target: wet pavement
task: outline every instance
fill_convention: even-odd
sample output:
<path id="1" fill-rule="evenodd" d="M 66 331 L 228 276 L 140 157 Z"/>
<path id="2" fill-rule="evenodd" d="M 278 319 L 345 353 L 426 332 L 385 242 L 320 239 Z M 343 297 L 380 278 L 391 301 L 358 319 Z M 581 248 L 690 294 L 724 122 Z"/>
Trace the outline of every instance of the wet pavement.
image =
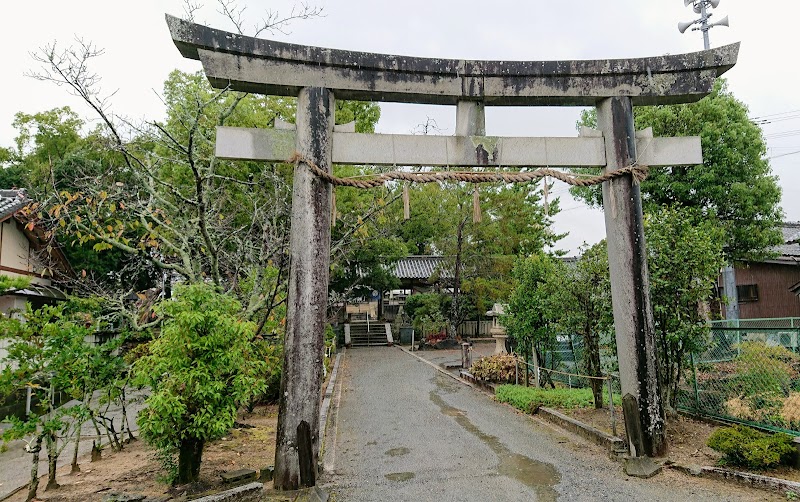
<path id="1" fill-rule="evenodd" d="M 627 500 L 757 500 L 752 493 L 730 488 L 720 483 L 697 483 L 676 473 L 663 474 L 648 481 L 624 476 L 620 464 L 609 460 L 602 451 L 493 401 L 489 396 L 465 386 L 400 348 L 349 349 L 343 359 L 342 376 L 333 397 L 338 407 L 328 428 L 325 444 L 323 484 L 339 501 L 400 501 Z M 432 358 L 453 357 L 442 353 Z"/>

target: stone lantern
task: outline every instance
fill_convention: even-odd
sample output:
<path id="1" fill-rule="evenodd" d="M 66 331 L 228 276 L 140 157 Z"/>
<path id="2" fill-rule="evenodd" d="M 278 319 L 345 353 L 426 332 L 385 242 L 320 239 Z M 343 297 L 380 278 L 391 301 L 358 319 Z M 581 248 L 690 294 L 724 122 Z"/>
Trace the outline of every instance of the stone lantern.
<path id="1" fill-rule="evenodd" d="M 498 303 L 495 303 L 490 311 L 486 312 L 486 316 L 492 319 L 492 325 L 489 331 L 490 335 L 496 340 L 495 354 L 500 354 L 507 353 L 506 346 L 506 341 L 508 337 L 506 329 L 501 323 L 500 319 L 505 313 L 506 305 Z"/>

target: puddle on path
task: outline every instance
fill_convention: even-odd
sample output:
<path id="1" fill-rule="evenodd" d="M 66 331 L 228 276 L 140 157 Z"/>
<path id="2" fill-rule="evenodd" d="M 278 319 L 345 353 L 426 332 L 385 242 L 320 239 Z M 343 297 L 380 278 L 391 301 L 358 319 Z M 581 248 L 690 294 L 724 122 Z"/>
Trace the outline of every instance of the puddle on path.
<path id="1" fill-rule="evenodd" d="M 414 478 L 416 473 L 410 472 L 398 472 L 400 473 L 395 473 L 385 474 L 385 478 L 391 481 L 406 481 Z"/>
<path id="2" fill-rule="evenodd" d="M 498 459 L 498 474 L 514 479 L 527 486 L 534 489 L 537 495 L 537 499 L 546 502 L 553 502 L 557 500 L 558 494 L 554 487 L 560 480 L 560 474 L 551 464 L 543 463 L 513 452 L 506 447 L 497 437 L 484 433 L 469 420 L 464 411 L 450 406 L 439 395 L 432 391 L 430 395 L 430 400 L 439 407 L 443 414 L 454 417 L 456 422 L 463 428 L 475 436 L 495 453 Z"/>
<path id="3" fill-rule="evenodd" d="M 385 455 L 393 457 L 401 456 L 409 454 L 411 450 L 408 448 L 404 447 L 400 447 L 398 448 L 394 448 L 389 450 L 385 452 Z"/>

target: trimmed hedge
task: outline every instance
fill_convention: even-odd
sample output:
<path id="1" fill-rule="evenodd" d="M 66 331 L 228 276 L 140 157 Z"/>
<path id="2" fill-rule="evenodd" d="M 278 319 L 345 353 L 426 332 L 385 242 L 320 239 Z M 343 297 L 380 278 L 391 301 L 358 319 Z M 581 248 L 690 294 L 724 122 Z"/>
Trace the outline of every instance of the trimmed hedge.
<path id="1" fill-rule="evenodd" d="M 594 401 L 592 392 L 590 388 L 576 389 L 563 388 L 551 389 L 545 389 L 512 385 L 503 385 L 496 388 L 496 397 L 498 401 L 510 404 L 516 408 L 527 413 L 540 406 L 565 409 L 586 408 L 594 408 Z M 617 406 L 621 404 L 620 396 L 614 394 L 614 401 Z"/>

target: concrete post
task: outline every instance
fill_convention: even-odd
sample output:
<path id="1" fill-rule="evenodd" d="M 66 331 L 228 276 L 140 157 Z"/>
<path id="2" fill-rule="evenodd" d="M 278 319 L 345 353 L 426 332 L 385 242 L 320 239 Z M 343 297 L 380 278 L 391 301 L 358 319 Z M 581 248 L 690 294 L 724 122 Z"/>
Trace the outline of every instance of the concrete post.
<path id="1" fill-rule="evenodd" d="M 647 263 L 640 189 L 631 176 L 624 176 L 603 184 L 603 200 L 611 281 L 613 311 L 627 434 L 630 454 L 635 457 L 646 456 L 661 456 L 665 451 L 665 417 L 661 398 Z M 615 97 L 601 100 L 597 105 L 598 126 L 604 132 L 607 161 L 606 172 L 631 165 L 637 159 L 632 103 L 629 97 Z"/>
<path id="2" fill-rule="evenodd" d="M 459 101 L 457 105 L 457 112 L 455 136 L 486 136 L 485 119 L 485 107 L 483 102 L 473 101 Z"/>
<path id="3" fill-rule="evenodd" d="M 738 292 L 736 286 L 736 273 L 733 265 L 729 264 L 724 267 L 722 271 L 723 285 L 723 294 L 726 300 L 725 314 L 725 318 L 728 322 L 740 319 L 740 312 L 738 298 Z M 728 324 L 728 327 L 732 327 L 732 324 Z"/>
<path id="4" fill-rule="evenodd" d="M 275 458 L 275 489 L 294 490 L 301 486 L 301 467 L 299 463 L 297 428 L 303 421 L 308 424 L 313 445 L 311 465 L 317 466 L 319 446 L 319 409 L 321 386 L 321 365 L 324 353 L 324 337 L 329 275 L 331 186 L 313 175 L 302 163 L 294 172 L 291 219 L 289 292 L 287 310 L 287 318 Z M 304 158 L 313 162 L 321 169 L 331 171 L 332 136 L 334 121 L 334 98 L 332 92 L 323 88 L 310 87 L 300 90 L 297 103 L 297 121 L 296 149 Z"/>

